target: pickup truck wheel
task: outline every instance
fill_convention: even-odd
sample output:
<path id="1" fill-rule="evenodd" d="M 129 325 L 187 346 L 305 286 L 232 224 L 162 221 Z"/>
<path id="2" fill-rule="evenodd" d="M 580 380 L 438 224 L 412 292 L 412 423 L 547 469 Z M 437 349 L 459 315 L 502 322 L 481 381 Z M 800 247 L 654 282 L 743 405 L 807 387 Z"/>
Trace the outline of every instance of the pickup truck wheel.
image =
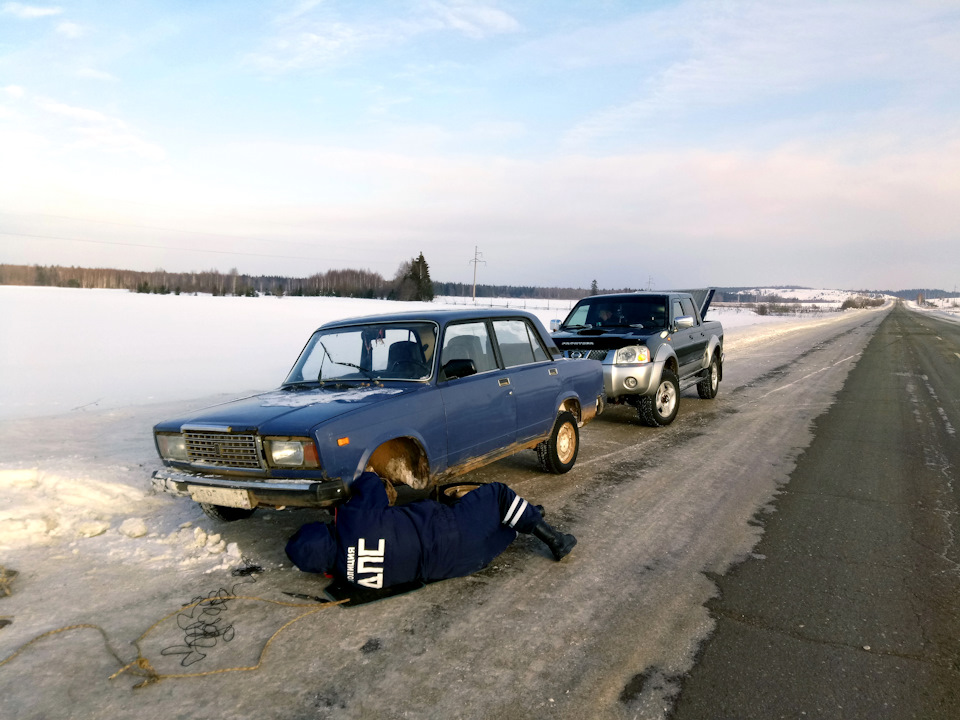
<path id="1" fill-rule="evenodd" d="M 663 369 L 660 382 L 655 394 L 651 396 L 640 396 L 637 406 L 639 419 L 648 426 L 656 427 L 669 425 L 675 419 L 679 405 L 679 381 L 675 373 L 667 369 Z"/>
<path id="2" fill-rule="evenodd" d="M 712 399 L 716 397 L 718 391 L 719 381 L 719 364 L 716 356 L 713 356 L 709 364 L 707 376 L 697 384 L 697 388 L 700 399 Z"/>
<path id="3" fill-rule="evenodd" d="M 556 420 L 549 439 L 540 443 L 537 447 L 539 464 L 544 471 L 556 474 L 563 474 L 572 469 L 576 461 L 579 448 L 579 430 L 577 420 L 573 413 L 566 411 L 559 414 Z"/>
<path id="4" fill-rule="evenodd" d="M 228 522 L 249 518 L 253 513 L 254 509 L 247 509 L 222 506 L 206 503 L 199 503 L 202 510 L 208 517 L 217 521 Z"/>

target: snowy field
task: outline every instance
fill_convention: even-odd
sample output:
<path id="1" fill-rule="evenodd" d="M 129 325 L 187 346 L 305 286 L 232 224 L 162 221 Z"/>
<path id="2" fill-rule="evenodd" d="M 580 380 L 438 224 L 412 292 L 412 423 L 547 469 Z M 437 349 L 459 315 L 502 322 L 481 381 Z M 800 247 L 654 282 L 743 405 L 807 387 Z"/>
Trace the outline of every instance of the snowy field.
<path id="1" fill-rule="evenodd" d="M 415 308 L 422 304 L 356 299 L 148 295 L 122 291 L 0 286 L 0 566 L 14 567 L 23 552 L 52 548 L 51 560 L 81 554 L 94 562 L 137 561 L 153 568 L 199 562 L 211 570 L 238 562 L 242 548 L 225 546 L 192 503 L 150 493 L 150 475 L 160 465 L 152 442 L 151 425 L 171 415 L 279 386 L 313 329 L 328 320 Z M 708 314 L 724 323 L 728 353 L 749 352 L 755 343 L 814 324 L 840 320 L 842 313 L 761 317 L 746 309 L 722 308 Z M 564 317 L 570 303 L 503 301 L 513 307 L 524 305 L 545 323 Z"/>
<path id="2" fill-rule="evenodd" d="M 224 393 L 238 395 L 274 388 L 281 383 L 313 330 L 324 322 L 362 315 L 418 309 L 423 303 L 324 297 L 245 297 L 198 295 L 157 295 L 108 290 L 0 286 L 0 420 L 70 413 L 78 417 L 93 410 L 207 397 Z M 721 320 L 727 330 L 743 330 L 805 321 L 800 318 L 761 317 L 746 309 L 722 308 L 711 311 L 708 317 Z M 479 300 L 477 306 L 523 308 L 537 315 L 547 328 L 551 319 L 563 319 L 572 305 L 571 301 Z M 433 307 L 462 307 L 473 304 L 470 298 L 440 298 Z"/>

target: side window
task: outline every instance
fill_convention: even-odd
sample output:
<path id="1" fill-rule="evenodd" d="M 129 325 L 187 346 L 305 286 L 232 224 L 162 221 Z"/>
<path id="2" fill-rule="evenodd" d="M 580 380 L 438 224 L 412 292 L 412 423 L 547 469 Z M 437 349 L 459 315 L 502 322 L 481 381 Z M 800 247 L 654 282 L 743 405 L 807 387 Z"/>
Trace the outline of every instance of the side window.
<path id="1" fill-rule="evenodd" d="M 683 315 L 683 311 L 681 303 L 679 299 L 672 300 L 672 316 L 671 320 L 675 325 L 677 318 L 684 316 Z"/>
<path id="2" fill-rule="evenodd" d="M 468 359 L 473 360 L 478 373 L 496 369 L 497 365 L 492 350 L 486 324 L 482 321 L 450 325 L 446 328 L 441 355 L 441 367 L 453 359 Z"/>
<path id="3" fill-rule="evenodd" d="M 510 367 L 537 362 L 546 361 L 549 357 L 534 329 L 526 321 L 519 320 L 496 320 L 493 324 L 498 344 L 505 366 Z"/>
<path id="4" fill-rule="evenodd" d="M 697 314 L 692 298 L 682 298 L 683 315 L 692 317 L 696 322 L 697 318 Z"/>

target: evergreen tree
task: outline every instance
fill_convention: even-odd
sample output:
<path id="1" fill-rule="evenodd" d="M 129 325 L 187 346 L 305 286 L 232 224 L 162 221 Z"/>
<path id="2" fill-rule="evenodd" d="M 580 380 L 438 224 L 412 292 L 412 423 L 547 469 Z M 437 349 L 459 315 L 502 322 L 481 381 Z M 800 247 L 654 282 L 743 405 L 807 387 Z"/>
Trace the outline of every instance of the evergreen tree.
<path id="1" fill-rule="evenodd" d="M 434 294 L 433 284 L 430 278 L 428 265 L 421 251 L 418 257 L 410 261 L 401 262 L 394 279 L 394 286 L 389 295 L 390 299 L 405 301 L 432 301 Z"/>

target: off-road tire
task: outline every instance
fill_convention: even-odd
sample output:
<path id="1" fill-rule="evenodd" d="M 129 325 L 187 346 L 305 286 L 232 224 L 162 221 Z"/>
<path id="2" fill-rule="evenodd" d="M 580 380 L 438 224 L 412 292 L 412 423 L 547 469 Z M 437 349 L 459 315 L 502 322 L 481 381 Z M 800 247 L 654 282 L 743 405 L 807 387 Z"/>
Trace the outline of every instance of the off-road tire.
<path id="1" fill-rule="evenodd" d="M 719 363 L 715 355 L 711 359 L 707 370 L 707 374 L 697 385 L 697 390 L 700 398 L 705 399 L 712 399 L 716 397 L 718 391 L 720 374 Z"/>
<path id="2" fill-rule="evenodd" d="M 654 396 L 642 396 L 636 401 L 639 420 L 650 427 L 666 426 L 673 422 L 678 412 L 680 396 L 679 381 L 676 374 L 667 368 L 662 370 L 660 382 Z"/>
<path id="3" fill-rule="evenodd" d="M 248 518 L 254 513 L 254 509 L 247 509 L 216 505 L 208 503 L 199 503 L 202 510 L 211 519 L 223 522 L 231 522 Z"/>
<path id="4" fill-rule="evenodd" d="M 538 460 L 543 471 L 555 474 L 563 474 L 572 469 L 577 459 L 579 448 L 579 429 L 577 420 L 575 415 L 567 410 L 559 414 L 556 420 L 549 439 L 537 445 Z"/>

